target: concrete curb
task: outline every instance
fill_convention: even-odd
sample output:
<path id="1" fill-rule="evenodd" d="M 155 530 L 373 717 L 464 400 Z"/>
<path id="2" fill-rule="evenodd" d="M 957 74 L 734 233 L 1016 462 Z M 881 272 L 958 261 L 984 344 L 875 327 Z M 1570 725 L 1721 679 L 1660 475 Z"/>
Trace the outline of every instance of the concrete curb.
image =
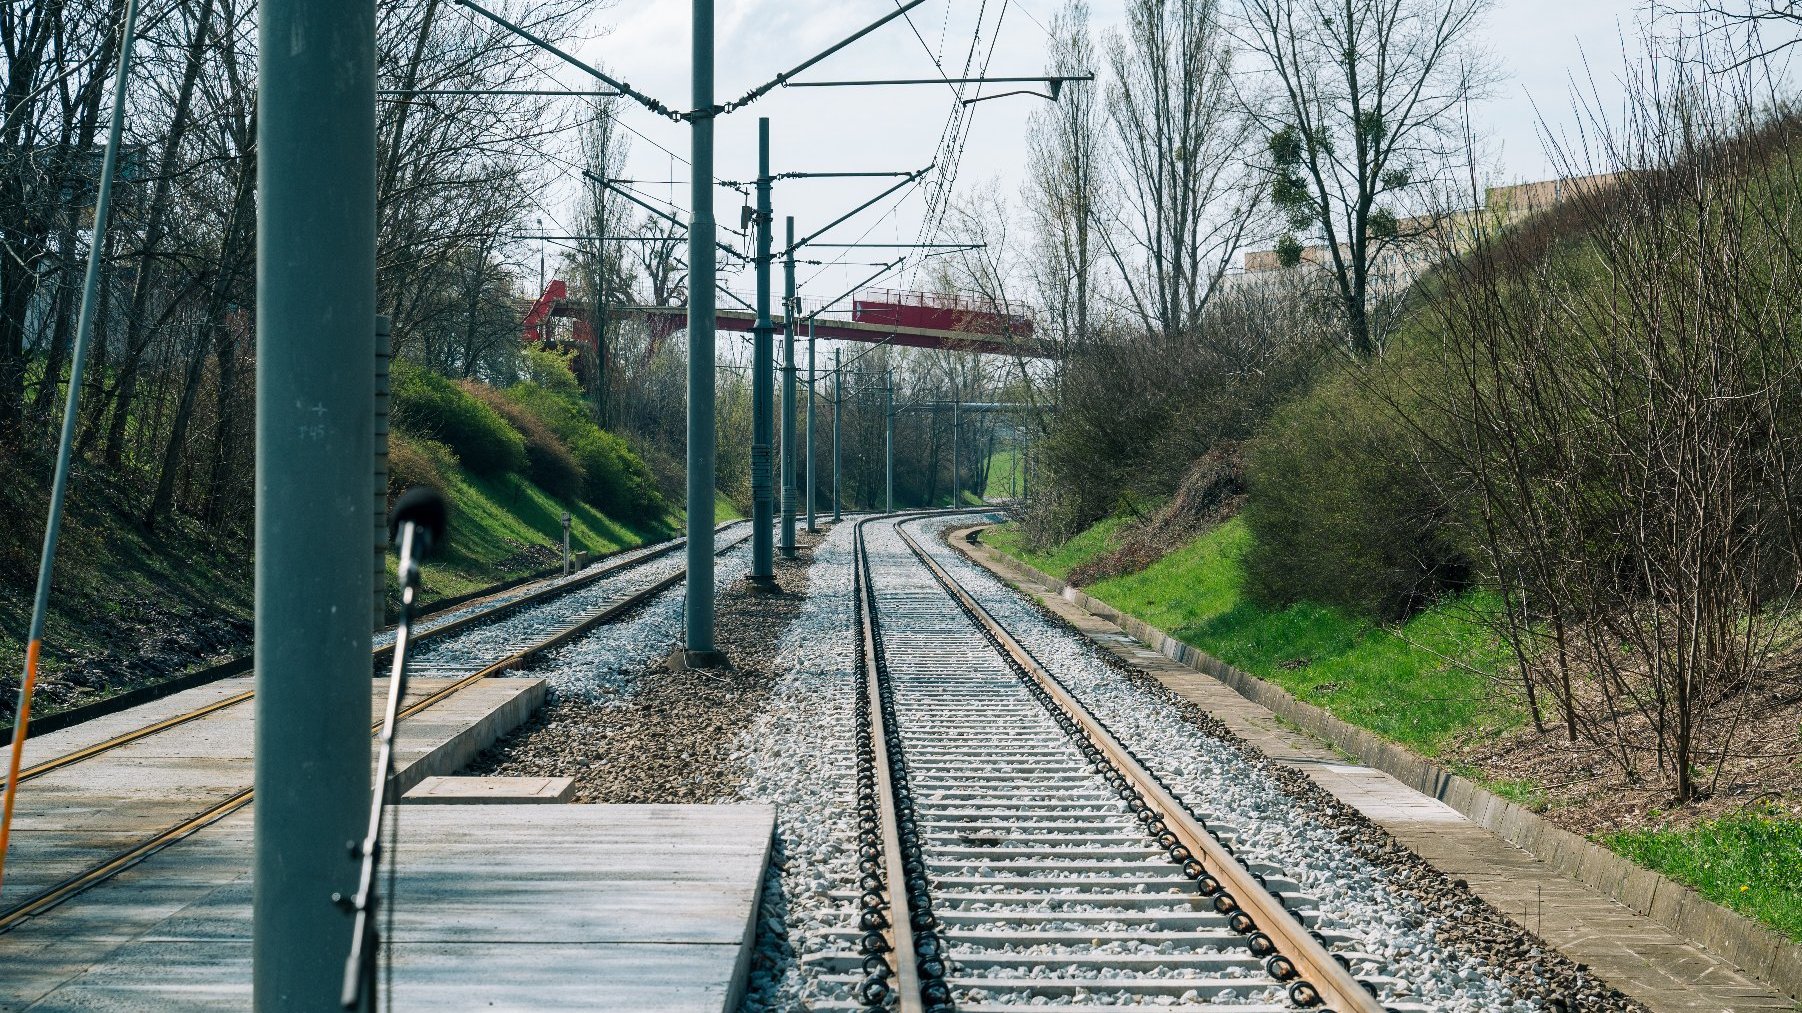
<path id="1" fill-rule="evenodd" d="M 1172 660 L 1202 672 L 1345 753 L 1454 808 L 1476 824 L 1543 861 L 1563 875 L 1584 884 L 1668 928 L 1677 935 L 1719 955 L 1792 998 L 1802 999 L 1802 947 L 1763 925 L 1707 899 L 1686 886 L 1640 866 L 1509 801 L 1381 736 L 1350 724 L 1268 682 L 1225 663 L 1134 616 L 1123 613 L 1075 587 L 979 542 L 967 542 L 968 555 L 994 572 L 1051 589 L 1072 604 L 1108 622 Z"/>

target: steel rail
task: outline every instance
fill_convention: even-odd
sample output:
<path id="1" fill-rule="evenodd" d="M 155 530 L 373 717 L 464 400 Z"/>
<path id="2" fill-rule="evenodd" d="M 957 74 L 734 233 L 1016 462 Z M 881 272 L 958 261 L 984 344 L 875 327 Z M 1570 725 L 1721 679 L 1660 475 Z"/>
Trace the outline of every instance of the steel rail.
<path id="1" fill-rule="evenodd" d="M 545 586 L 493 607 L 473 611 L 456 619 L 420 631 L 412 637 L 415 644 L 439 638 L 479 623 L 497 621 L 527 606 L 551 601 L 600 580 L 664 557 L 683 547 L 685 539 L 675 540 L 629 559 L 586 570 L 574 578 L 557 582 L 554 577 Z M 158 733 L 187 723 L 255 698 L 254 690 L 248 690 L 82 748 L 25 769 L 18 775 L 20 784 Z M 378 666 L 392 655 L 393 645 L 389 644 L 372 648 L 372 660 Z M 512 588 L 463 603 L 459 608 L 478 606 L 483 602 L 507 594 Z"/>
<path id="2" fill-rule="evenodd" d="M 44 913 L 174 844 L 244 808 L 254 801 L 254 788 L 243 790 L 66 879 L 0 911 L 0 934 L 28 919 Z M 418 714 L 471 684 L 527 664 L 539 655 L 614 620 L 685 580 L 686 566 L 612 604 L 595 615 L 431 693 L 399 711 L 402 718 Z M 717 556 L 746 543 L 748 534 L 715 549 Z M 372 734 L 381 727 L 378 721 L 371 725 Z"/>
<path id="3" fill-rule="evenodd" d="M 863 671 L 863 690 L 870 717 L 875 776 L 879 802 L 889 929 L 884 933 L 890 942 L 897 1013 L 920 1013 L 926 1008 L 921 993 L 903 859 L 883 711 L 881 705 L 879 648 L 875 633 L 875 606 L 863 529 L 872 519 L 857 521 L 854 562 L 861 647 L 859 657 Z"/>
<path id="4" fill-rule="evenodd" d="M 1193 856 L 1202 857 L 1206 870 L 1256 923 L 1253 932 L 1262 932 L 1276 944 L 1275 954 L 1292 961 L 1298 977 L 1287 982 L 1293 999 L 1306 1006 L 1323 1005 L 1341 1013 L 1384 1013 L 1384 1008 L 1282 902 L 1263 887 L 1138 759 L 944 568 L 898 523 L 895 530 L 937 581 L 1020 669 L 1042 688 L 1152 807 L 1154 813 Z M 1314 990 L 1311 1003 L 1305 991 L 1297 996 L 1297 988 Z"/>

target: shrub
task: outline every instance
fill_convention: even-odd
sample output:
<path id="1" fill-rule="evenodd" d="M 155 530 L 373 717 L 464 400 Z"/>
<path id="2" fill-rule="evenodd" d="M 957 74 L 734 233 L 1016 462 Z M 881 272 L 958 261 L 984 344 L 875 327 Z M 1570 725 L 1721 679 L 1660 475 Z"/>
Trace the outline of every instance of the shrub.
<path id="1" fill-rule="evenodd" d="M 490 476 L 521 471 L 526 467 L 525 439 L 495 410 L 450 381 L 426 369 L 397 361 L 393 365 L 392 380 L 393 423 L 396 430 L 414 437 L 439 441 L 453 449 L 464 466 L 477 473 Z"/>
<path id="2" fill-rule="evenodd" d="M 504 395 L 563 439 L 584 475 L 581 498 L 615 518 L 629 522 L 649 521 L 661 515 L 667 508 L 648 467 L 621 438 L 596 426 L 580 401 L 528 381 L 508 389 Z"/>
<path id="3" fill-rule="evenodd" d="M 412 486 L 429 485 L 442 490 L 446 487 L 445 472 L 455 467 L 458 461 L 454 451 L 443 443 L 395 433 L 390 436 L 387 469 L 389 499 Z"/>
<path id="4" fill-rule="evenodd" d="M 466 380 L 458 383 L 462 390 L 491 408 L 523 437 L 528 476 L 534 484 L 558 499 L 571 499 L 583 493 L 586 473 L 564 441 L 533 412 L 490 386 Z"/>
<path id="5" fill-rule="evenodd" d="M 1465 588 L 1471 580 L 1471 559 L 1453 532 L 1452 517 L 1429 451 L 1381 385 L 1393 383 L 1393 377 L 1351 370 L 1327 378 L 1307 395 L 1280 411 L 1246 449 L 1249 501 L 1243 514 L 1254 538 L 1244 561 L 1248 594 L 1270 608 L 1311 600 L 1382 618 L 1401 618 L 1420 610 L 1441 594 Z M 1391 359 L 1382 368 L 1401 370 Z"/>

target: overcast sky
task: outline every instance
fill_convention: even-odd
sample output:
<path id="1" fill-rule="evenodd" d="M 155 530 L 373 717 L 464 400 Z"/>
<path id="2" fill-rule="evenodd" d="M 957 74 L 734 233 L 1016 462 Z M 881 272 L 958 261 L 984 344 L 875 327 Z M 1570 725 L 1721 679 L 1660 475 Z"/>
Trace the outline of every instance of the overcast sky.
<path id="1" fill-rule="evenodd" d="M 1500 0 L 1481 35 L 1508 77 L 1476 114 L 1499 163 L 1499 182 L 1544 178 L 1550 171 L 1538 136 L 1541 115 L 1556 128 L 1569 121 L 1571 77 L 1591 74 L 1605 100 L 1617 97 L 1623 35 L 1636 36 L 1646 0 Z M 946 85 L 914 88 L 780 89 L 718 122 L 716 177 L 747 181 L 755 176 L 757 117 L 771 118 L 773 171 L 896 170 L 920 168 L 932 161 L 954 101 Z M 936 57 L 951 76 L 961 73 L 981 11 L 983 44 L 974 61 L 993 75 L 1041 74 L 1056 0 L 931 0 L 922 6 L 802 75 L 807 80 L 937 76 Z M 895 8 L 893 0 L 717 0 L 717 100 L 728 101 Z M 621 0 L 595 16 L 577 53 L 672 106 L 688 107 L 690 5 L 680 0 Z M 1041 101 L 1022 97 L 980 103 L 955 177 L 958 190 L 995 178 L 1010 197 L 1018 200 L 1028 115 Z M 687 206 L 686 180 L 687 128 L 634 109 L 625 120 L 636 131 L 628 171 L 647 191 Z M 803 235 L 884 188 L 882 180 L 782 182 L 776 185 L 777 240 L 783 216 L 793 214 Z M 926 203 L 918 188 L 834 232 L 839 241 L 913 242 Z M 833 296 L 872 272 L 867 266 L 803 269 L 806 295 Z M 1121 20 L 1122 0 L 1092 0 L 1096 30 L 1105 34 Z M 737 225 L 740 197 L 717 189 L 720 222 Z M 879 261 L 885 257 L 866 251 L 844 254 L 850 262 Z M 727 282 L 738 291 L 751 291 L 746 273 Z M 568 75 L 564 84 L 584 87 L 581 77 Z"/>

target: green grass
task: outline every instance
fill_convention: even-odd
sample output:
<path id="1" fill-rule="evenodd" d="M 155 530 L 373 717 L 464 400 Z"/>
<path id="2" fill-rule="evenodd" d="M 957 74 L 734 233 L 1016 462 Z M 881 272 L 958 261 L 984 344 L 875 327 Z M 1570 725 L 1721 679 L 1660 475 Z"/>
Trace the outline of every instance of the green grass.
<path id="1" fill-rule="evenodd" d="M 452 504 L 451 536 L 444 556 L 425 566 L 421 576 L 428 599 L 463 594 L 540 567 L 520 564 L 531 546 L 559 546 L 562 537 L 561 514 L 566 507 L 571 515 L 571 552 L 586 550 L 598 555 L 670 536 L 671 526 L 665 521 L 635 529 L 612 520 L 584 502 L 562 503 L 516 474 L 484 479 L 459 468 L 446 474 L 446 493 Z"/>
<path id="2" fill-rule="evenodd" d="M 726 495 L 716 492 L 714 510 L 715 524 L 744 519 L 744 515 Z"/>
<path id="3" fill-rule="evenodd" d="M 1802 822 L 1775 812 L 1738 814 L 1676 830 L 1630 831 L 1604 835 L 1603 844 L 1637 863 L 1693 887 L 1709 899 L 1754 918 L 1797 940 L 1802 940 Z"/>
<path id="4" fill-rule="evenodd" d="M 1048 551 L 1035 551 L 1027 547 L 1024 537 L 1016 525 L 1010 524 L 996 527 L 984 534 L 983 541 L 1043 572 L 1062 579 L 1067 578 L 1071 570 L 1106 553 L 1110 549 L 1109 538 L 1115 530 L 1127 523 L 1127 517 L 1111 517 L 1101 521 L 1063 544 Z"/>
<path id="5" fill-rule="evenodd" d="M 1022 456 L 1017 449 L 999 450 L 990 457 L 987 470 L 988 480 L 983 494 L 985 499 L 994 500 L 1011 498 L 1019 494 L 1019 477 L 1016 472 L 1022 462 Z"/>
<path id="6" fill-rule="evenodd" d="M 1461 739 L 1499 734 L 1524 722 L 1526 712 L 1510 691 L 1484 673 L 1505 671 L 1509 659 L 1482 619 L 1495 600 L 1482 592 L 1447 600 L 1393 629 L 1332 608 L 1302 604 L 1279 610 L 1263 608 L 1245 598 L 1240 560 L 1252 541 L 1244 523 L 1234 520 L 1213 530 L 1138 573 L 1111 579 L 1085 589 L 1091 594 L 1356 725 L 1371 730 L 1427 756 L 1443 756 Z M 1802 941 L 1802 821 L 1774 811 L 1731 816 L 1687 827 L 1602 834 L 1598 842 L 1633 861 L 1694 888 L 1707 897 Z M 994 528 L 984 541 L 1050 573 L 1093 556 L 1117 522 L 1105 521 L 1051 553 L 1028 553 L 1012 527 Z M 1486 778 L 1462 766 L 1458 768 L 1497 794 L 1536 811 L 1545 811 L 1550 800 L 1542 785 L 1531 778 Z"/>
<path id="7" fill-rule="evenodd" d="M 1454 739 L 1475 733 L 1495 734 L 1523 721 L 1525 711 L 1490 677 L 1507 659 L 1481 618 L 1494 601 L 1479 593 L 1448 600 L 1394 629 L 1332 608 L 1304 603 L 1272 611 L 1245 598 L 1240 560 L 1252 540 L 1248 528 L 1237 519 L 1215 528 L 1142 571 L 1106 580 L 1085 589 L 1088 593 L 1227 662 L 1274 683 L 1349 722 L 1377 732 L 1431 757 L 1441 755 Z M 1102 522 L 1051 553 L 1023 553 L 1016 532 L 1001 529 L 984 540 L 1040 569 L 1062 576 L 1073 566 L 1100 553 L 1118 520 Z"/>

